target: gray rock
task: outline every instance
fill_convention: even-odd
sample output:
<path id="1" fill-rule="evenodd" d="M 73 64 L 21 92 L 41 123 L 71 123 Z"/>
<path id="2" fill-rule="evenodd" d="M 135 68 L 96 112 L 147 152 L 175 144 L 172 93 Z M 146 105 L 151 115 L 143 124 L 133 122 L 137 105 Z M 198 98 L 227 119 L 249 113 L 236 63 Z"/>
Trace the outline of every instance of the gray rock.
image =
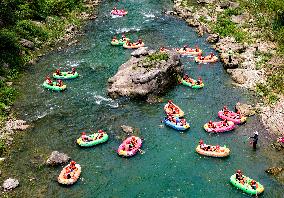
<path id="1" fill-rule="evenodd" d="M 187 19 L 186 22 L 187 22 L 189 26 L 193 27 L 197 27 L 200 26 L 200 22 L 197 21 L 199 20 L 193 19 Z"/>
<path id="2" fill-rule="evenodd" d="M 70 157 L 67 155 L 63 153 L 59 153 L 58 151 L 53 151 L 48 159 L 46 163 L 49 165 L 56 165 L 66 163 L 70 160 Z"/>
<path id="3" fill-rule="evenodd" d="M 132 56 L 136 57 L 145 56 L 149 54 L 148 47 L 143 47 L 139 48 L 131 53 Z"/>
<path id="4" fill-rule="evenodd" d="M 250 105 L 243 103 L 238 102 L 235 107 L 236 111 L 240 111 L 242 115 L 247 116 L 251 116 L 255 114 L 256 113 L 255 108 Z"/>
<path id="5" fill-rule="evenodd" d="M 127 133 L 133 133 L 134 129 L 133 127 L 125 125 L 122 125 L 121 127 L 124 132 Z"/>
<path id="6" fill-rule="evenodd" d="M 156 96 L 161 95 L 166 92 L 169 88 L 177 83 L 176 79 L 177 75 L 182 73 L 183 67 L 181 66 L 180 57 L 174 50 L 167 52 L 169 58 L 167 61 L 163 60 L 148 61 L 147 56 L 139 57 L 140 58 L 133 57 L 125 63 L 120 66 L 117 73 L 112 77 L 108 81 L 108 87 L 107 91 L 109 96 L 113 98 L 116 98 L 121 96 L 125 96 L 133 98 L 138 98 L 147 99 L 147 97 L 151 95 Z"/>
<path id="7" fill-rule="evenodd" d="M 201 25 L 197 27 L 196 30 L 197 33 L 199 37 L 202 37 L 204 34 L 204 27 Z"/>
<path id="8" fill-rule="evenodd" d="M 219 5 L 221 9 L 225 9 L 229 8 L 231 4 L 230 3 L 229 1 L 225 2 L 221 2 Z"/>
<path id="9" fill-rule="evenodd" d="M 10 179 L 6 179 L 4 182 L 2 186 L 4 190 L 4 191 L 8 191 L 12 190 L 18 186 L 19 185 L 19 181 L 16 179 L 8 178 Z"/>
<path id="10" fill-rule="evenodd" d="M 206 41 L 210 43 L 215 43 L 219 41 L 219 35 L 217 34 L 211 34 L 207 37 Z"/>
<path id="11" fill-rule="evenodd" d="M 35 49 L 35 46 L 33 42 L 26 39 L 22 39 L 19 41 L 22 46 L 33 50 Z"/>
<path id="12" fill-rule="evenodd" d="M 273 167 L 266 169 L 265 172 L 273 175 L 277 175 L 281 173 L 283 170 L 284 172 L 284 168 L 282 167 Z"/>
<path id="13" fill-rule="evenodd" d="M 197 0 L 197 3 L 200 4 L 210 4 L 214 3 L 215 0 Z"/>

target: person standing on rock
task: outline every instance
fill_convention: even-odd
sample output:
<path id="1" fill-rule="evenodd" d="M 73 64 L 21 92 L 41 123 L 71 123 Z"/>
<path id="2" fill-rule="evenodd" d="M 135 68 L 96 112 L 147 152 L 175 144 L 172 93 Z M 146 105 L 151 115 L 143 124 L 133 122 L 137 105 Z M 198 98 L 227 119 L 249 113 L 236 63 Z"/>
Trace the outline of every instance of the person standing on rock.
<path id="1" fill-rule="evenodd" d="M 232 61 L 233 52 L 231 48 L 229 48 L 228 53 L 228 62 L 231 63 Z"/>
<path id="2" fill-rule="evenodd" d="M 253 137 L 249 137 L 249 138 L 254 140 L 252 140 L 253 148 L 254 149 L 256 149 L 256 147 L 258 140 L 258 132 L 256 132 L 258 131 L 254 132 L 254 136 Z"/>

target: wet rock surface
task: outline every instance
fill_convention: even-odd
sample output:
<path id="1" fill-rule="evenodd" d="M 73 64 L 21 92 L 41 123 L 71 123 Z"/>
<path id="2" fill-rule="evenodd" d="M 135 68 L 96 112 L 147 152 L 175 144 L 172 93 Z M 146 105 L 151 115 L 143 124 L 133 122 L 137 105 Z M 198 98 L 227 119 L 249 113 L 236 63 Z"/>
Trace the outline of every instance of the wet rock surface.
<path id="1" fill-rule="evenodd" d="M 59 164 L 67 163 L 70 159 L 71 158 L 67 155 L 63 153 L 61 153 L 57 151 L 53 151 L 49 157 L 46 162 L 47 165 L 61 165 Z"/>
<path id="2" fill-rule="evenodd" d="M 243 103 L 238 102 L 235 107 L 236 111 L 240 111 L 242 115 L 246 116 L 250 116 L 255 115 L 256 112 L 254 107 L 251 105 Z"/>
<path id="3" fill-rule="evenodd" d="M 10 191 L 17 187 L 19 185 L 19 181 L 16 179 L 8 178 L 10 179 L 6 179 L 3 184 L 2 186 L 5 192 L 6 191 Z"/>

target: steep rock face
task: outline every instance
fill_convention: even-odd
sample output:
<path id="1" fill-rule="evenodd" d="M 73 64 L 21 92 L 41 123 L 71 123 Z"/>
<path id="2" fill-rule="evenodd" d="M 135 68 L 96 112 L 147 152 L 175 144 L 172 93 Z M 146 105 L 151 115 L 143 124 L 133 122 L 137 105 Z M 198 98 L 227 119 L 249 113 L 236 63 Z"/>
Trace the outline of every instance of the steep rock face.
<path id="1" fill-rule="evenodd" d="M 149 51 L 146 53 L 144 49 L 142 55 L 138 57 L 137 53 L 133 53 L 136 57 L 132 57 L 125 63 L 120 66 L 117 73 L 112 77 L 108 81 L 108 95 L 113 98 L 124 96 L 134 98 L 139 98 L 146 99 L 150 96 L 156 96 L 161 95 L 167 90 L 174 85 L 177 84 L 177 75 L 182 73 L 183 67 L 181 66 L 180 57 L 176 52 L 172 51 L 167 52 L 163 55 L 159 52 Z M 168 60 L 164 60 L 158 57 L 164 57 L 166 56 Z M 145 53 L 149 55 L 144 56 Z"/>

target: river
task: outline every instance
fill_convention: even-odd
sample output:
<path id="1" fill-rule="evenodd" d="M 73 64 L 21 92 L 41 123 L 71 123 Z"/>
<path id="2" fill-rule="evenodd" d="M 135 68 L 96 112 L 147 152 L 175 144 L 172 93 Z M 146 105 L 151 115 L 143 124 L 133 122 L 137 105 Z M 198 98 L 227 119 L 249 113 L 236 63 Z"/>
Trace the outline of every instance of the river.
<path id="1" fill-rule="evenodd" d="M 30 68 L 18 84 L 21 94 L 14 107 L 18 117 L 32 123 L 32 128 L 17 137 L 9 161 L 5 168 L 4 175 L 18 177 L 21 185 L 11 194 L 18 197 L 156 197 L 249 197 L 230 185 L 229 178 L 238 169 L 242 169 L 245 174 L 261 182 L 265 187 L 264 197 L 283 197 L 284 187 L 264 172 L 270 162 L 265 154 L 263 134 L 267 133 L 256 117 L 249 118 L 246 124 L 237 127 L 234 131 L 221 134 L 209 134 L 203 130 L 203 124 L 210 120 L 218 120 L 217 113 L 225 104 L 232 110 L 237 101 L 245 102 L 251 100 L 247 91 L 233 86 L 230 78 L 223 68 L 221 63 L 198 65 L 189 57 L 181 58 L 187 72 L 194 77 L 202 76 L 205 86 L 202 90 L 193 90 L 181 85 L 175 87 L 163 97 L 164 103 L 152 104 L 124 98 L 113 100 L 106 96 L 107 79 L 115 74 L 118 67 L 130 57 L 131 50 L 111 46 L 109 42 L 113 35 L 124 32 L 131 38 L 135 40 L 140 36 L 148 47 L 157 48 L 161 46 L 178 47 L 188 44 L 193 47 L 196 43 L 206 53 L 213 51 L 209 44 L 205 42 L 205 38 L 198 38 L 194 30 L 186 25 L 186 23 L 172 16 L 165 16 L 162 11 L 173 7 L 171 0 L 125 0 L 118 3 L 109 0 L 102 3 L 100 7 L 97 20 L 89 22 L 85 28 L 86 35 L 78 39 L 80 43 L 63 50 L 50 53 L 41 58 L 35 67 Z M 48 167 L 42 164 L 47 155 L 56 150 L 66 153 L 82 166 L 82 173 L 78 182 L 69 188 L 57 184 L 57 177 L 63 167 Z M 135 132 L 145 139 L 142 149 L 146 152 L 127 159 L 119 157 L 114 151 L 126 136 L 119 127 L 124 124 L 140 129 Z M 163 126 L 160 120 L 164 117 L 163 106 L 170 98 L 184 110 L 191 127 L 185 134 Z M 77 79 L 66 82 L 68 89 L 61 93 L 44 90 L 41 86 L 46 76 L 54 71 L 59 66 L 65 69 L 76 67 L 81 76 Z M 80 148 L 74 143 L 82 131 L 96 130 L 101 128 L 108 132 L 111 137 L 107 143 L 86 149 Z M 208 144 L 227 145 L 231 150 L 231 156 L 225 159 L 208 158 L 199 155 L 194 151 L 201 137 Z M 254 152 L 246 139 L 256 130 L 260 132 L 260 148 Z M 109 13 L 115 4 L 119 8 L 125 8 L 129 13 L 125 18 L 112 18 Z"/>

